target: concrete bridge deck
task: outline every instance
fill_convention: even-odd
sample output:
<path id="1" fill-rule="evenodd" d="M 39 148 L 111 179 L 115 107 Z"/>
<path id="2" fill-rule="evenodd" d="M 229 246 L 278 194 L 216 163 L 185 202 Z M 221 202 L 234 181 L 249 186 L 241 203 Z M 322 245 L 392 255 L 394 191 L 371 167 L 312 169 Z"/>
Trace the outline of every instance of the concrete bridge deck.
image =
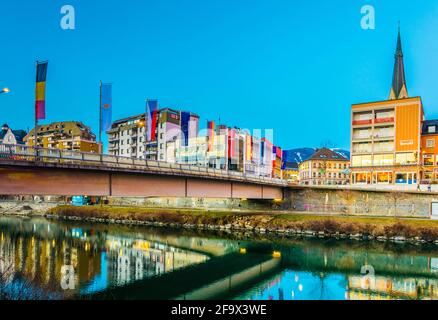
<path id="1" fill-rule="evenodd" d="M 193 166 L 146 160 L 142 159 L 76 152 L 67 150 L 40 149 L 36 151 L 24 146 L 4 146 L 0 146 L 0 195 L 25 195 L 29 194 L 46 195 L 66 195 L 114 196 L 125 197 L 129 196 L 150 197 L 156 196 L 169 197 L 239 198 L 262 199 L 283 199 L 283 188 L 288 184 L 283 180 L 257 176 L 253 174 L 222 170 L 198 166 Z"/>

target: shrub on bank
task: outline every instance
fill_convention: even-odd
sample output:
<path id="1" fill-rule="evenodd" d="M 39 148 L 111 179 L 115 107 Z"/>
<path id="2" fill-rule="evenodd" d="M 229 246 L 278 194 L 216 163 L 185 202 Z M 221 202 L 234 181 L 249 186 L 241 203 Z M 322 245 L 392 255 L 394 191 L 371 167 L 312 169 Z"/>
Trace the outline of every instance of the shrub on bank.
<path id="1" fill-rule="evenodd" d="M 434 241 L 438 239 L 438 224 L 432 221 L 419 221 L 399 220 L 388 218 L 382 218 L 338 217 L 332 217 L 312 215 L 281 214 L 275 213 L 243 213 L 181 209 L 130 208 L 97 206 L 87 207 L 61 206 L 50 209 L 48 213 L 56 216 L 86 218 L 97 218 L 119 220 L 132 220 L 164 223 L 202 225 L 211 225 L 222 226 L 229 225 L 242 227 L 261 228 L 268 230 L 290 230 L 322 232 L 333 235 L 337 233 L 351 235 L 396 237 L 414 238 L 419 237 L 427 241 Z"/>

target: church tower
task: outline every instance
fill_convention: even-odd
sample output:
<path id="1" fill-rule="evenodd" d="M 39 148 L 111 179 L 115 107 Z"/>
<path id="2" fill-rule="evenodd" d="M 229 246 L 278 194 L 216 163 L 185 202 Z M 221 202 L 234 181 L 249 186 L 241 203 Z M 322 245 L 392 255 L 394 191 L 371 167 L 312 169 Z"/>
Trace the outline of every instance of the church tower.
<path id="1" fill-rule="evenodd" d="M 395 56 L 395 61 L 393 75 L 392 86 L 390 92 L 389 100 L 392 100 L 408 98 L 408 93 L 406 83 L 402 47 L 400 31 L 400 27 L 399 26 L 398 34 L 396 51 Z"/>

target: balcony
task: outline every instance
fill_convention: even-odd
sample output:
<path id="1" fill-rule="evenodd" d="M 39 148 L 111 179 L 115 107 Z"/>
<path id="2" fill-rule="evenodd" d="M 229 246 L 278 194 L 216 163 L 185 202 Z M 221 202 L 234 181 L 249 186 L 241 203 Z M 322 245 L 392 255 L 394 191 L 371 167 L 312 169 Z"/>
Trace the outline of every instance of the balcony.
<path id="1" fill-rule="evenodd" d="M 364 120 L 353 120 L 353 124 L 354 126 L 359 125 L 367 125 L 372 124 L 372 119 L 368 119 Z"/>
<path id="2" fill-rule="evenodd" d="M 357 135 L 353 135 L 353 140 L 370 140 L 372 139 L 372 135 L 370 134 L 355 134 Z"/>
<path id="3" fill-rule="evenodd" d="M 375 124 L 382 124 L 393 123 L 395 119 L 394 117 L 386 117 L 382 118 L 376 118 L 374 121 Z"/>
<path id="4" fill-rule="evenodd" d="M 394 148 L 392 147 L 374 147 L 374 153 L 378 152 L 385 153 L 394 152 Z"/>

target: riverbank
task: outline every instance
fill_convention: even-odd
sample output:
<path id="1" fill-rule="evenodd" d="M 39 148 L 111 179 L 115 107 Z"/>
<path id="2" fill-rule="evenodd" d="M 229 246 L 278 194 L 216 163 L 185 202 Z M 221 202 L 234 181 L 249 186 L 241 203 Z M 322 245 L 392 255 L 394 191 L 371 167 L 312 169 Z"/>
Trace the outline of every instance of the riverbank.
<path id="1" fill-rule="evenodd" d="M 218 230 L 231 230 L 284 235 L 313 237 L 384 241 L 418 243 L 434 243 L 438 245 L 438 221 L 422 219 L 407 219 L 383 217 L 370 217 L 331 215 L 309 214 L 301 213 L 254 211 L 256 212 L 234 211 L 152 208 L 124 207 L 98 206 L 80 207 L 63 205 L 47 210 L 46 217 L 51 218 L 107 223 L 117 223 L 122 224 L 164 226 L 174 228 L 182 228 Z"/>

